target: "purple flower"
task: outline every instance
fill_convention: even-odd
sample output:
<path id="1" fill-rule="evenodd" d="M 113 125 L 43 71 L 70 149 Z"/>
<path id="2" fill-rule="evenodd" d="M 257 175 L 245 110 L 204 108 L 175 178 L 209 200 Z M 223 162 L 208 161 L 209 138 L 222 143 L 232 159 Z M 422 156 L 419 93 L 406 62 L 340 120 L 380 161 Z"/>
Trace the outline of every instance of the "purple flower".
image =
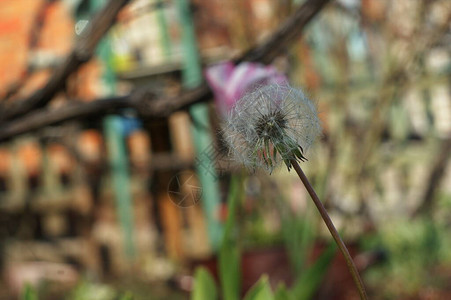
<path id="1" fill-rule="evenodd" d="M 271 66 L 267 66 L 257 63 L 244 62 L 236 66 L 230 62 L 225 62 L 208 68 L 205 73 L 206 78 L 215 95 L 215 99 L 217 104 L 218 109 L 222 115 L 226 115 L 234 105 L 243 95 L 259 86 L 273 84 L 287 84 L 288 82 L 286 77 Z"/>

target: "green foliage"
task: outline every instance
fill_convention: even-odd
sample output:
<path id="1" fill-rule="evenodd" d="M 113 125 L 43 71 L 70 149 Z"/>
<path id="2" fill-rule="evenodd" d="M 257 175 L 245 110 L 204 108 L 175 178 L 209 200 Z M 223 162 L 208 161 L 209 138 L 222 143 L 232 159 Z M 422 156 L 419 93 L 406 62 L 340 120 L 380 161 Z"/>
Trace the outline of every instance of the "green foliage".
<path id="1" fill-rule="evenodd" d="M 274 295 L 274 299 L 277 300 L 294 300 L 291 293 L 287 290 L 287 288 L 284 283 L 280 283 L 277 288 Z"/>
<path id="2" fill-rule="evenodd" d="M 245 300 L 273 300 L 275 299 L 270 286 L 267 275 L 263 275 L 260 279 L 247 293 L 244 299 Z"/>
<path id="3" fill-rule="evenodd" d="M 282 230 L 284 241 L 286 247 L 293 266 L 293 270 L 296 275 L 300 275 L 304 270 L 307 256 L 311 249 L 311 247 L 314 243 L 314 239 L 313 222 L 308 213 L 309 209 L 302 218 L 294 214 L 286 208 L 283 204 L 279 204 L 279 209 L 282 213 Z"/>
<path id="4" fill-rule="evenodd" d="M 134 298 L 132 294 L 133 293 L 127 292 L 126 292 L 118 299 L 121 300 L 134 300 Z"/>
<path id="5" fill-rule="evenodd" d="M 306 213 L 301 217 L 295 215 L 289 211 L 281 203 L 278 208 L 283 212 L 282 223 L 282 228 L 284 240 L 289 256 L 293 266 L 293 270 L 296 275 L 297 280 L 289 294 L 296 300 L 303 299 L 310 299 L 317 290 L 333 259 L 336 249 L 335 243 L 331 242 L 330 246 L 324 251 L 314 264 L 308 267 L 306 265 L 309 255 L 315 242 L 314 226 L 314 222 L 310 216 L 311 210 L 307 209 Z"/>
<path id="6" fill-rule="evenodd" d="M 414 220 L 396 221 L 381 227 L 377 235 L 365 239 L 364 246 L 368 248 L 383 248 L 387 253 L 388 260 L 385 264 L 370 269 L 367 275 L 368 282 L 374 286 L 384 286 L 384 296 L 391 298 L 398 298 L 403 296 L 414 295 L 418 293 L 420 289 L 427 287 L 439 288 L 447 285 L 446 278 L 440 278 L 439 273 L 435 268 L 438 262 L 446 263 L 446 259 L 449 254 L 449 245 L 451 244 L 450 231 L 446 224 L 442 224 L 429 218 L 418 218 Z"/>
<path id="7" fill-rule="evenodd" d="M 240 284 L 241 279 L 240 268 L 240 250 L 237 244 L 236 233 L 236 212 L 242 192 L 242 188 L 241 177 L 236 176 L 232 178 L 230 191 L 228 199 L 228 213 L 222 244 L 219 253 L 219 263 L 220 277 L 224 300 L 237 300 L 241 289 Z"/>
<path id="8" fill-rule="evenodd" d="M 336 244 L 332 242 L 328 247 L 315 262 L 313 265 L 306 269 L 304 273 L 300 276 L 299 276 L 292 289 L 291 294 L 293 295 L 293 299 L 300 300 L 304 300 L 312 299 L 313 295 L 317 290 L 321 283 L 335 255 L 336 249 Z"/>
<path id="9" fill-rule="evenodd" d="M 67 299 L 74 300 L 81 300 L 90 299 L 94 298 L 100 300 L 107 300 L 114 299 L 117 295 L 115 290 L 107 285 L 91 283 L 87 281 L 83 280 L 77 286 L 71 293 Z M 124 299 L 119 298 L 122 300 Z"/>
<path id="10" fill-rule="evenodd" d="M 227 240 L 222 244 L 220 249 L 219 260 L 220 278 L 222 289 L 224 300 L 237 300 L 240 290 L 240 250 L 233 241 Z"/>
<path id="11" fill-rule="evenodd" d="M 37 293 L 30 284 L 26 284 L 25 289 L 24 287 L 23 293 L 21 299 L 24 300 L 38 300 L 38 296 Z"/>
<path id="12" fill-rule="evenodd" d="M 191 296 L 191 300 L 217 299 L 218 298 L 216 286 L 215 282 L 213 278 L 207 270 L 203 268 L 198 268 L 195 273 L 194 280 L 194 287 Z"/>
<path id="13" fill-rule="evenodd" d="M 289 253 L 294 265 L 295 272 L 298 278 L 292 289 L 288 289 L 281 283 L 273 294 L 267 275 L 263 275 L 244 297 L 245 300 L 296 300 L 311 299 L 318 288 L 335 254 L 336 245 L 332 243 L 313 264 L 307 267 L 306 262 L 314 242 L 313 229 L 309 218 L 299 218 L 290 214 L 290 217 L 283 217 L 283 233 Z M 240 282 L 241 277 L 240 268 L 240 257 L 241 253 L 236 236 L 237 229 L 236 220 L 236 214 L 242 192 L 241 177 L 233 177 L 228 200 L 229 209 L 222 243 L 219 253 L 219 274 L 222 290 L 223 300 L 238 300 L 241 291 Z M 208 300 L 217 299 L 216 287 L 214 281 L 205 269 L 199 268 L 195 274 L 194 290 L 191 296 L 191 300 Z"/>

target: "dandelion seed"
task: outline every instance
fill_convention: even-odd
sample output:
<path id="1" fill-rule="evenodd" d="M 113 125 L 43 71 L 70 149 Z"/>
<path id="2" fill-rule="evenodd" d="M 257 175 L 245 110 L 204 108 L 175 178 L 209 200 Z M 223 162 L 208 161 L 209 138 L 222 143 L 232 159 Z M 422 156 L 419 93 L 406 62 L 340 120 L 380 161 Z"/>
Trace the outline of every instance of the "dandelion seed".
<path id="1" fill-rule="evenodd" d="M 224 137 L 229 146 L 231 154 L 237 161 L 241 162 L 250 169 L 263 168 L 271 172 L 283 161 L 289 170 L 292 166 L 291 161 L 305 161 L 304 153 L 310 146 L 321 131 L 321 128 L 316 109 L 312 102 L 307 98 L 301 90 L 293 88 L 287 85 L 279 85 L 273 84 L 258 88 L 239 99 L 229 113 L 224 130 Z"/>

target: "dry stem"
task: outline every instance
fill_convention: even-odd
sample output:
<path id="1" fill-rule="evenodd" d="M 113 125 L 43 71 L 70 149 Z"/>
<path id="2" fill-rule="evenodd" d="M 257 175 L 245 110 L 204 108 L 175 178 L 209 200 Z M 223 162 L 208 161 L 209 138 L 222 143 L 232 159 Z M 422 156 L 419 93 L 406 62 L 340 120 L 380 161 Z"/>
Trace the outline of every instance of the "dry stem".
<path id="1" fill-rule="evenodd" d="M 353 261 L 346 246 L 345 245 L 330 218 L 326 210 L 298 163 L 294 159 L 291 162 L 299 177 L 303 183 L 311 197 L 319 212 L 331 234 L 337 244 L 345 259 L 349 270 L 355 283 L 360 295 L 360 298 L 365 300 L 368 299 L 363 282 Z"/>

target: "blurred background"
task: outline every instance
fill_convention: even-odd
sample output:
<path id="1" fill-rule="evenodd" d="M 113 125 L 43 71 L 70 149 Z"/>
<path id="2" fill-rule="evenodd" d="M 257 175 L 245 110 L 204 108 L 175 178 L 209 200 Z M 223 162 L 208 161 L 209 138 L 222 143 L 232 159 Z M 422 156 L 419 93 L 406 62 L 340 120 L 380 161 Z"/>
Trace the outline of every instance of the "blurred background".
<path id="1" fill-rule="evenodd" d="M 292 299 L 359 299 L 345 264 L 339 253 L 326 256 L 332 240 L 297 176 L 283 167 L 270 174 L 260 171 L 250 174 L 228 163 L 220 136 L 221 112 L 212 95 L 193 101 L 203 103 L 171 109 L 172 104 L 198 86 L 207 91 L 202 74 L 209 65 L 234 59 L 265 42 L 291 16 L 300 10 L 316 9 L 317 13 L 297 26 L 300 31 L 271 59 L 273 67 L 287 76 L 292 85 L 303 89 L 317 105 L 324 133 L 306 154 L 308 161 L 302 165 L 353 255 L 372 299 L 451 299 L 451 27 L 451 2 L 446 0 L 367 0 L 313 1 L 291 0 L 144 0 L 118 1 L 68 0 L 1 0 L 0 11 L 0 299 L 16 299 L 30 292 L 42 299 L 189 299 L 194 284 L 193 273 L 201 265 L 217 280 L 219 290 L 227 290 L 217 260 L 240 264 L 237 272 L 231 275 L 238 283 L 241 296 L 264 274 L 274 291 L 283 281 L 288 288 L 299 285 L 306 295 Z M 109 106 L 92 114 L 79 113 L 67 118 L 57 113 L 66 107 L 73 111 L 99 101 L 133 100 L 134 91 L 144 90 L 155 98 L 171 101 L 165 114 L 144 116 L 134 105 L 123 105 L 109 114 Z M 17 114 L 1 114 L 48 89 L 57 74 L 64 78 L 44 101 Z M 61 116 L 60 121 L 21 130 L 36 120 L 35 113 L 45 120 Z M 105 35 L 108 15 L 114 24 Z M 239 253 L 241 260 L 227 257 L 227 253 Z M 98 33 L 100 42 L 89 39 Z"/>

